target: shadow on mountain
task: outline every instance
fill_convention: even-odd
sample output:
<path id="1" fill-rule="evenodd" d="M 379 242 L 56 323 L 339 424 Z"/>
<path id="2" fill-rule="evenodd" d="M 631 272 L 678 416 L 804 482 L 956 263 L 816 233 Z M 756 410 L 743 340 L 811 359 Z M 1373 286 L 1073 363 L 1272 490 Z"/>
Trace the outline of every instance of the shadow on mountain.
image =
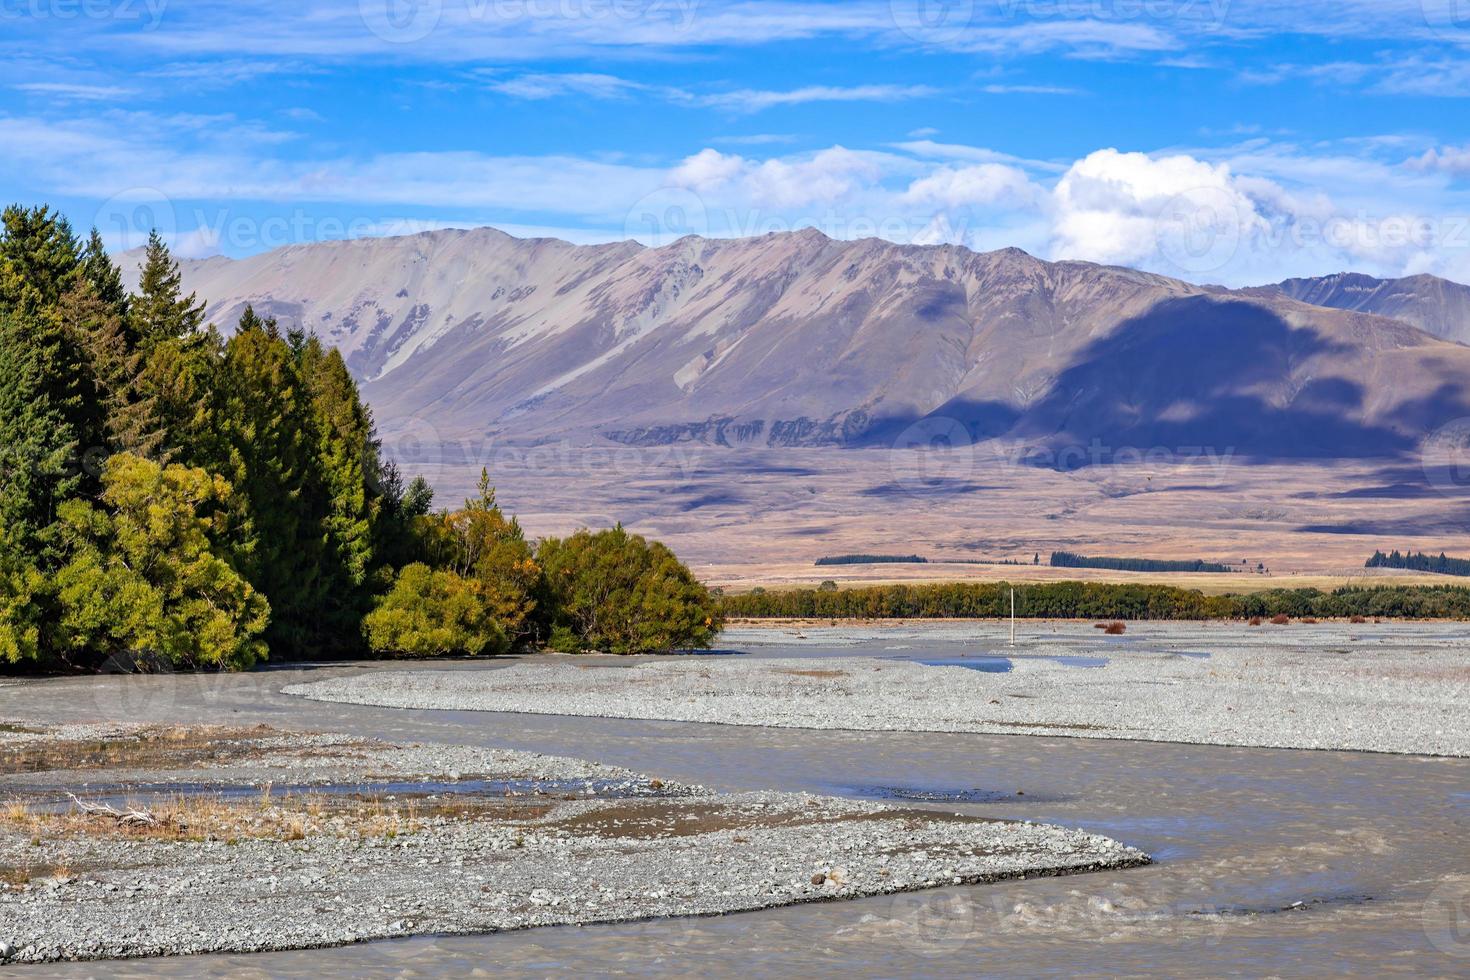
<path id="1" fill-rule="evenodd" d="M 867 487 L 857 492 L 859 496 L 880 498 L 905 496 L 940 497 L 960 496 L 977 492 L 1002 490 L 1000 486 L 979 484 L 971 482 L 947 479 L 933 479 L 908 482 L 893 482 Z"/>
<path id="2" fill-rule="evenodd" d="M 1423 434 L 1450 419 L 1470 414 L 1464 390 L 1444 383 L 1422 398 L 1407 401 L 1383 425 L 1365 421 L 1365 391 L 1359 382 L 1339 377 L 1315 377 L 1313 373 L 1364 355 L 1361 348 L 1336 342 L 1312 329 L 1294 327 L 1264 306 L 1197 296 L 1166 300 L 1087 346 L 1059 376 L 1047 395 L 1022 411 L 1003 403 L 954 400 L 922 420 L 884 420 L 882 432 L 907 434 L 958 425 L 974 440 L 1004 436 L 1038 447 L 1026 462 L 1063 471 L 1100 463 L 1243 457 L 1282 459 L 1400 457 L 1415 450 Z"/>
<path id="3" fill-rule="evenodd" d="M 1460 535 L 1470 533 L 1470 509 L 1460 509 L 1454 512 L 1381 520 L 1363 520 L 1332 524 L 1303 525 L 1295 528 L 1297 532 L 1395 537 L 1446 534 Z"/>
<path id="4" fill-rule="evenodd" d="M 1426 499 L 1442 496 L 1441 491 L 1422 483 L 1396 483 L 1391 485 L 1362 487 L 1325 495 L 1313 492 L 1294 495 L 1306 499 L 1378 499 L 1401 500 Z"/>

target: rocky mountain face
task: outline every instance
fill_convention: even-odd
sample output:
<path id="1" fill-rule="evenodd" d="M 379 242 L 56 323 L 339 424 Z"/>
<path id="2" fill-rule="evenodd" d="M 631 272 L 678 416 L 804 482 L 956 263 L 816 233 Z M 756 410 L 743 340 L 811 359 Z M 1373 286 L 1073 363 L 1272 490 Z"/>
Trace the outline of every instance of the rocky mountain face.
<path id="1" fill-rule="evenodd" d="M 655 250 L 631 242 L 584 247 L 479 229 L 287 247 L 239 261 L 219 258 L 183 263 L 185 286 L 209 300 L 209 315 L 225 329 L 247 304 L 338 345 L 357 374 L 386 434 L 418 428 L 444 441 L 671 443 L 855 446 L 1006 436 L 1040 445 L 1089 447 L 1092 459 L 1128 450 L 1210 448 L 1275 457 L 1368 456 L 1410 451 L 1429 431 L 1470 413 L 1470 348 L 1435 337 L 1469 331 L 1447 300 L 1394 303 L 1392 288 L 1364 308 L 1396 318 L 1348 309 L 1352 286 L 1225 291 L 1122 268 L 1075 262 L 1046 263 L 1014 248 L 981 254 L 956 246 L 902 246 L 879 240 L 834 241 L 812 230 L 733 240 L 683 239 Z"/>
<path id="2" fill-rule="evenodd" d="M 1470 286 L 1425 274 L 1386 280 L 1355 273 L 1341 273 L 1322 277 L 1287 280 L 1274 286 L 1263 287 L 1263 291 L 1277 293 L 1314 305 L 1386 316 L 1401 320 L 1443 339 L 1470 344 Z"/>

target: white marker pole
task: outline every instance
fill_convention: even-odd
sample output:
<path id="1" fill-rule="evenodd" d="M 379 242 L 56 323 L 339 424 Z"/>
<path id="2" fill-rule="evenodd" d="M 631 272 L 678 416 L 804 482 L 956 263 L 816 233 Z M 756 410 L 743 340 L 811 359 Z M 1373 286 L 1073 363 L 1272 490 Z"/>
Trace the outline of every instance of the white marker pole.
<path id="1" fill-rule="evenodd" d="M 1010 590 L 1011 621 L 1010 642 L 1010 646 L 1014 647 L 1016 640 L 1016 621 L 1015 598 L 1015 591 L 1013 587 Z"/>

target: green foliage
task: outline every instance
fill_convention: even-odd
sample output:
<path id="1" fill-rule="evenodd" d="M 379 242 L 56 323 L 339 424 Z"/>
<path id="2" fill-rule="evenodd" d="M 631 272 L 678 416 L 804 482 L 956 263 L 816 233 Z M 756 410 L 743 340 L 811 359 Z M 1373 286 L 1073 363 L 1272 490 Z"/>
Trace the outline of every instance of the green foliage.
<path id="1" fill-rule="evenodd" d="M 11 207 L 0 229 L 0 662 L 95 667 L 109 660 L 187 667 L 245 668 L 273 651 L 280 657 L 356 654 L 367 648 L 392 654 L 493 653 L 528 646 L 555 631 L 563 645 L 632 651 L 709 643 L 719 625 L 708 595 L 667 550 L 617 531 L 546 544 L 566 578 L 550 588 L 520 525 L 499 508 L 484 472 L 478 495 L 458 511 L 430 514 L 433 493 L 422 477 L 408 479 L 381 457 L 371 417 L 341 355 L 298 329 L 286 334 L 247 307 L 228 342 L 203 321 L 204 304 L 183 292 L 180 270 L 160 236 L 150 235 L 136 293 L 130 296 L 96 229 L 80 244 L 65 219 L 48 208 Z"/>
<path id="2" fill-rule="evenodd" d="M 146 358 L 131 343 L 126 323 L 116 304 L 103 301 L 90 281 L 81 281 L 63 296 L 58 311 L 69 340 L 79 350 L 86 365 L 82 443 L 84 457 L 107 448 L 152 457 L 162 448 L 164 432 L 158 413 L 158 399 L 147 395 L 138 383 Z"/>
<path id="3" fill-rule="evenodd" d="M 26 208 L 17 205 L 6 208 L 0 216 L 0 277 L 0 311 L 11 311 L 31 315 L 42 314 L 53 308 L 81 275 L 79 246 L 66 219 L 46 206 Z"/>
<path id="4" fill-rule="evenodd" d="M 537 625 L 531 618 L 537 606 L 536 595 L 541 579 L 541 570 L 519 524 L 512 518 L 507 518 L 496 503 L 487 472 L 482 470 L 478 496 L 466 501 L 463 509 L 422 518 L 418 525 L 429 564 L 477 581 L 482 595 L 505 632 L 518 645 L 530 639 Z"/>
<path id="5" fill-rule="evenodd" d="M 504 653 L 510 649 L 511 642 L 479 582 L 445 569 L 432 569 L 421 563 L 413 563 L 400 570 L 390 591 L 364 620 L 364 628 L 371 651 L 383 655 L 425 657 L 458 654 L 483 655 Z"/>
<path id="6" fill-rule="evenodd" d="M 15 663 L 38 660 L 41 654 L 40 631 L 47 610 L 45 578 L 33 562 L 0 531 L 0 663 Z"/>
<path id="7" fill-rule="evenodd" d="M 1161 585 L 1056 582 L 1015 585 L 1016 612 L 1019 617 L 1136 620 L 1194 620 L 1235 619 L 1282 614 L 1290 616 L 1346 617 L 1351 615 L 1414 618 L 1470 618 L 1470 589 L 1450 587 L 1416 587 L 1344 588 L 1329 593 L 1314 589 L 1270 590 L 1255 593 L 1208 596 L 1199 591 Z M 761 589 L 720 599 L 721 610 L 726 616 L 764 618 L 1003 618 L 1009 616 L 1010 583 L 957 583 L 863 587 L 835 591 L 800 589 L 772 592 Z"/>
<path id="8" fill-rule="evenodd" d="M 1141 558 L 1089 557 L 1063 551 L 1052 552 L 1050 563 L 1051 567 L 1086 568 L 1133 571 L 1158 572 L 1191 572 L 1224 573 L 1239 571 L 1236 567 L 1199 560 L 1166 560 Z"/>
<path id="9" fill-rule="evenodd" d="M 204 304 L 196 301 L 196 295 L 182 296 L 182 277 L 177 264 L 160 236 L 155 230 L 150 235 L 141 269 L 138 292 L 131 301 L 131 318 L 134 331 L 145 347 L 167 340 L 179 340 L 199 331 L 204 323 Z"/>
<path id="10" fill-rule="evenodd" d="M 80 417 L 83 413 L 82 373 L 78 352 L 52 317 L 0 312 L 0 523 L 22 548 L 44 551 L 45 530 L 54 521 L 58 504 L 79 492 L 81 481 L 78 463 Z"/>
<path id="11" fill-rule="evenodd" d="M 307 656 L 317 656 L 330 641 L 319 616 L 325 592 L 322 564 L 325 550 L 324 513 L 313 467 L 310 397 L 299 375 L 296 357 L 271 322 L 262 322 L 248 308 L 235 335 L 225 344 L 217 425 L 224 442 L 224 456 L 212 467 L 229 479 L 243 498 L 250 544 L 240 563 L 247 578 L 269 598 L 273 612 L 268 641 Z"/>
<path id="12" fill-rule="evenodd" d="M 927 563 L 928 559 L 922 556 L 916 555 L 849 554 L 843 555 L 822 557 L 817 559 L 814 564 L 820 566 L 859 564 L 904 564 Z"/>
<path id="13" fill-rule="evenodd" d="M 1423 553 L 1401 553 L 1396 549 L 1387 555 L 1378 550 L 1365 564 L 1367 568 L 1380 567 L 1416 570 L 1442 574 L 1461 576 L 1470 576 L 1470 559 L 1448 557 L 1444 552 L 1434 556 Z"/>
<path id="14" fill-rule="evenodd" d="M 309 512 L 320 517 L 324 547 L 322 558 L 321 614 L 324 634 L 351 637 L 367 608 L 367 585 L 374 556 L 374 526 L 378 505 L 370 496 L 370 484 L 378 459 L 371 418 L 338 350 L 325 350 L 315 337 L 302 342 L 296 359 L 310 405 L 312 445 L 308 448 L 313 478 L 307 490 L 318 498 L 309 502 Z"/>
<path id="15" fill-rule="evenodd" d="M 594 650 L 622 654 L 665 651 L 676 648 L 708 648 L 722 626 L 721 615 L 708 591 L 666 546 L 626 532 L 621 526 L 598 532 L 580 531 L 566 539 L 543 540 L 536 554 L 543 569 L 552 647 L 567 652 Z"/>
<path id="16" fill-rule="evenodd" d="M 269 605 L 231 565 L 226 546 L 232 489 L 227 482 L 200 469 L 161 465 L 129 454 L 119 454 L 107 462 L 101 508 L 77 499 L 61 505 L 61 525 L 69 559 L 54 577 L 60 611 L 57 646 L 63 660 L 76 665 L 94 665 L 110 657 L 148 655 L 178 667 L 246 667 L 267 654 L 260 636 L 268 621 Z"/>

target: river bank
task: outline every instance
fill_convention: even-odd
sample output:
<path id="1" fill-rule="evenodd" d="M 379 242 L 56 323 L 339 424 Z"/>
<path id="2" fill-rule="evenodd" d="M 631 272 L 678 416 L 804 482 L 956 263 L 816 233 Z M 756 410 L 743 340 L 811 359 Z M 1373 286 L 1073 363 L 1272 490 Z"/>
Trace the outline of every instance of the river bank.
<path id="1" fill-rule="evenodd" d="M 1147 864 L 1147 855 L 1103 836 L 1030 822 L 998 822 L 946 812 L 800 793 L 723 793 L 568 758 L 440 744 L 397 745 L 354 736 L 211 727 L 10 725 L 0 735 L 0 961 L 45 961 L 311 948 L 379 938 L 503 931 L 542 926 L 728 913 L 792 904 Z"/>
<path id="2" fill-rule="evenodd" d="M 811 729 L 1020 734 L 1283 748 L 1345 750 L 1470 757 L 1470 671 L 1456 627 L 1441 625 L 1322 624 L 1273 629 L 1186 623 L 1134 628 L 1124 637 L 1102 636 L 1088 624 L 1048 621 L 1027 625 L 1020 647 L 1009 647 L 1006 624 L 975 622 L 777 626 L 728 630 L 723 645 L 763 655 L 666 658 L 629 664 L 602 658 L 540 658 L 489 671 L 379 671 L 286 687 L 284 692 L 323 701 L 396 707 L 547 714 Z M 779 647 L 783 658 L 764 655 Z"/>

